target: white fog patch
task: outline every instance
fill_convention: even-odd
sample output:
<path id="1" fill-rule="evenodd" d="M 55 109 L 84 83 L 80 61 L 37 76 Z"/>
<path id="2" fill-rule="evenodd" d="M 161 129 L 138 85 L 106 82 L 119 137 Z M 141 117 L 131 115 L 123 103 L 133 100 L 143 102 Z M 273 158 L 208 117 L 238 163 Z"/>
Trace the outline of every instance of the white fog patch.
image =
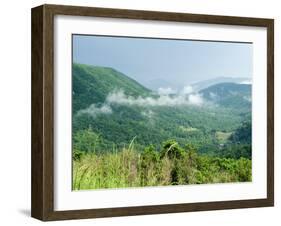
<path id="1" fill-rule="evenodd" d="M 244 96 L 243 99 L 249 102 L 251 102 L 252 101 L 251 96 Z"/>
<path id="2" fill-rule="evenodd" d="M 200 106 L 204 104 L 204 100 L 200 94 L 196 93 L 188 94 L 184 94 L 184 92 L 180 92 L 180 94 L 175 94 L 169 95 L 165 93 L 156 97 L 140 97 L 142 96 L 135 97 L 126 95 L 123 90 L 117 90 L 119 91 L 114 91 L 108 94 L 105 101 L 103 105 L 99 106 L 92 104 L 87 108 L 80 110 L 77 112 L 76 116 L 80 116 L 84 114 L 87 114 L 93 117 L 102 114 L 111 114 L 113 111 L 111 105 L 116 104 L 121 105 L 132 106 L 145 107 L 143 108 L 149 107 L 166 106 L 170 107 L 183 106 L 191 105 Z M 142 115 L 150 119 L 156 114 L 150 110 L 146 110 L 141 112 Z"/>
<path id="3" fill-rule="evenodd" d="M 149 110 L 147 111 L 142 111 L 141 113 L 143 116 L 149 118 L 147 119 L 152 119 L 155 114 L 153 111 Z"/>
<path id="4" fill-rule="evenodd" d="M 168 88 L 164 88 L 160 87 L 157 91 L 159 95 L 167 95 L 175 93 L 176 91 L 169 87 Z"/>
<path id="5" fill-rule="evenodd" d="M 202 96 L 198 94 L 190 94 L 188 97 L 190 104 L 191 104 L 199 106 L 203 104 L 204 102 Z"/>
<path id="6" fill-rule="evenodd" d="M 204 103 L 203 99 L 199 94 L 181 95 L 158 95 L 160 96 L 154 98 L 152 97 L 136 97 L 128 96 L 123 92 L 125 91 L 120 90 L 109 94 L 106 99 L 106 103 L 110 104 L 114 104 L 127 105 L 134 106 L 147 107 L 152 106 L 150 107 L 159 106 L 173 106 L 192 105 L 201 105 Z"/>
<path id="7" fill-rule="evenodd" d="M 104 104 L 100 107 L 98 107 L 94 104 L 91 104 L 88 108 L 80 110 L 77 112 L 77 116 L 79 116 L 83 114 L 87 114 L 92 116 L 94 117 L 98 115 L 99 114 L 111 114 L 112 112 L 112 110 L 110 106 L 106 104 Z"/>
<path id="8" fill-rule="evenodd" d="M 192 86 L 188 85 L 189 86 L 185 86 L 182 91 L 182 94 L 187 95 L 188 94 L 192 94 L 190 93 L 194 92 L 194 90 Z"/>

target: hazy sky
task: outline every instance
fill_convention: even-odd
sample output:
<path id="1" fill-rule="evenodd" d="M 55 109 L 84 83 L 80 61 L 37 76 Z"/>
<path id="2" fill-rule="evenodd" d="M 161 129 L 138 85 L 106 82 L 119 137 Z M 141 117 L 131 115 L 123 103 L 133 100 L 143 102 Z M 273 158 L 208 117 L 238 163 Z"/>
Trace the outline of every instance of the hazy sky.
<path id="1" fill-rule="evenodd" d="M 242 43 L 211 42 L 203 41 L 152 39 L 95 36 L 73 35 L 73 61 L 79 63 L 101 66 L 111 67 L 127 75 L 144 84 L 151 80 L 159 79 L 179 84 L 187 85 L 193 82 L 220 77 L 252 77 L 252 44 Z"/>

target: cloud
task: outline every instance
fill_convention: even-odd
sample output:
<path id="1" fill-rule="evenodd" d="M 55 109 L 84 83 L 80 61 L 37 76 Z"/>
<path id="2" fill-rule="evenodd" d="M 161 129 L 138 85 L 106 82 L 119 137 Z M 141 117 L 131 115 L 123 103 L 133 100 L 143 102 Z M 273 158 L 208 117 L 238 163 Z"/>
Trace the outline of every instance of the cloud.
<path id="1" fill-rule="evenodd" d="M 247 84 L 251 85 L 252 83 L 252 81 L 250 80 L 246 80 L 242 81 L 238 84 Z"/>
<path id="2" fill-rule="evenodd" d="M 191 93 L 195 91 L 194 90 L 192 86 L 188 85 L 189 86 L 185 86 L 182 91 L 182 94 L 186 95 Z"/>
<path id="3" fill-rule="evenodd" d="M 159 95 L 167 95 L 175 93 L 176 91 L 169 87 L 168 88 L 164 88 L 160 87 L 157 91 Z"/>
<path id="4" fill-rule="evenodd" d="M 88 108 L 80 110 L 77 112 L 77 116 L 79 116 L 83 114 L 87 114 L 92 116 L 94 117 L 98 115 L 99 114 L 111 114 L 112 112 L 112 110 L 110 106 L 106 104 L 104 104 L 100 107 L 98 107 L 94 104 L 91 104 Z"/>
<path id="5" fill-rule="evenodd" d="M 251 96 L 244 96 L 243 99 L 249 102 L 251 102 L 252 101 Z"/>
<path id="6" fill-rule="evenodd" d="M 188 97 L 190 104 L 197 105 L 199 106 L 203 104 L 204 102 L 202 97 L 200 96 L 202 95 L 196 94 L 190 94 Z"/>
<path id="7" fill-rule="evenodd" d="M 127 96 L 124 92 L 125 91 L 119 90 L 121 91 L 116 91 L 109 94 L 106 99 L 106 103 L 111 104 L 118 104 L 123 105 L 138 106 L 142 107 L 157 106 L 172 106 L 193 105 L 200 105 L 204 103 L 203 98 L 198 94 L 191 94 L 187 96 L 185 95 L 158 95 L 160 96 L 154 98 L 152 97 L 142 97 L 138 96 L 138 97 Z"/>
<path id="8" fill-rule="evenodd" d="M 148 119 L 152 119 L 155 114 L 153 111 L 149 110 L 147 111 L 142 111 L 141 114 L 145 117 L 150 118 Z"/>
<path id="9" fill-rule="evenodd" d="M 186 94 L 188 90 L 187 88 L 184 92 L 180 92 L 180 94 L 174 95 L 176 94 L 171 95 L 165 94 L 158 95 L 157 97 L 140 97 L 142 96 L 135 97 L 126 95 L 123 90 L 114 91 L 108 94 L 105 101 L 102 106 L 97 106 L 96 104 L 92 104 L 87 108 L 78 111 L 76 116 L 80 116 L 84 114 L 87 114 L 93 117 L 102 114 L 111 114 L 113 111 L 111 107 L 112 104 L 143 107 L 148 107 L 167 106 L 171 107 L 182 106 L 193 105 L 200 106 L 204 104 L 204 100 L 201 95 L 196 93 L 190 94 Z M 141 111 L 142 115 L 151 119 L 155 114 L 152 110 Z"/>

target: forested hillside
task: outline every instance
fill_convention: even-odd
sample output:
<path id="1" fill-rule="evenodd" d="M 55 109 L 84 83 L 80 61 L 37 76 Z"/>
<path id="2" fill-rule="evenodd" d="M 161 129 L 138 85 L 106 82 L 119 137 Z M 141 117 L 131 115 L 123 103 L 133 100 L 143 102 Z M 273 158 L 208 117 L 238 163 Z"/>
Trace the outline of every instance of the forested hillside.
<path id="1" fill-rule="evenodd" d="M 246 112 L 251 108 L 251 85 L 247 84 L 225 83 L 221 83 L 209 87 L 200 91 L 204 98 L 211 101 L 218 103 L 221 106 L 230 108 L 234 109 L 239 108 L 240 112 L 242 110 Z"/>
<path id="2" fill-rule="evenodd" d="M 99 67 L 94 67 L 87 65 L 77 64 L 73 64 L 73 69 L 72 74 L 73 78 L 72 82 L 73 86 L 73 111 L 74 113 L 81 109 L 85 108 L 94 103 L 103 103 L 106 97 L 112 90 L 117 89 L 121 89 L 125 90 L 127 95 L 138 96 L 147 95 L 151 92 L 149 90 L 142 86 L 132 79 L 121 73 L 111 68 Z"/>

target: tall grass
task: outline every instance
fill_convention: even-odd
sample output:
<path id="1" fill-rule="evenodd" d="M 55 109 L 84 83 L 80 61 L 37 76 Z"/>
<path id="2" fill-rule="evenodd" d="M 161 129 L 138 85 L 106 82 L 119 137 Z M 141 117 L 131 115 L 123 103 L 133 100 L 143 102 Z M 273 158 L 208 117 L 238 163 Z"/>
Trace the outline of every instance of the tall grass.
<path id="1" fill-rule="evenodd" d="M 73 161 L 73 190 L 97 189 L 154 186 L 196 184 L 215 183 L 251 181 L 252 177 L 251 168 L 251 160 L 243 158 L 237 160 L 233 159 L 219 158 L 203 156 L 193 152 L 184 153 L 180 158 L 173 157 L 166 155 L 160 156 L 159 152 L 147 152 L 141 153 L 135 150 L 132 141 L 128 148 L 124 148 L 120 151 L 112 153 L 99 154 L 91 153 L 82 154 L 80 157 Z"/>

